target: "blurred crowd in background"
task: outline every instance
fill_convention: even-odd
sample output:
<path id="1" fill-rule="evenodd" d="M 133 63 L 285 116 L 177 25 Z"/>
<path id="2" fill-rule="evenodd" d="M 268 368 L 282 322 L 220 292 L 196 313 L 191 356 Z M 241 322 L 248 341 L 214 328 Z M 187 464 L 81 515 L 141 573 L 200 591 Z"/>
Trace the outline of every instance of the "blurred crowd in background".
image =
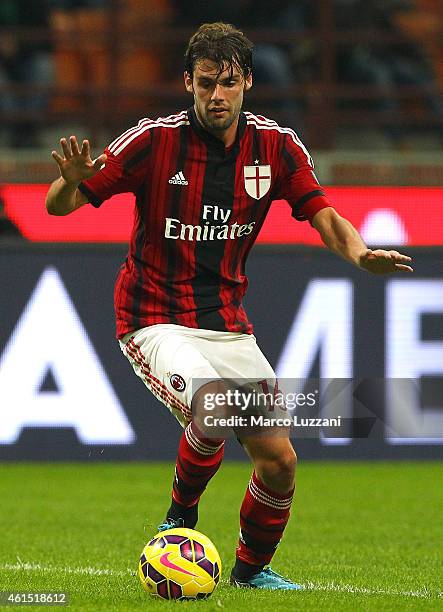
<path id="1" fill-rule="evenodd" d="M 295 129 L 317 148 L 334 148 L 334 129 L 343 121 L 357 127 L 362 124 L 374 125 L 394 148 L 404 146 L 406 136 L 418 129 L 431 135 L 436 145 L 441 147 L 443 126 L 443 0 L 275 0 L 271 3 L 251 0 L 6 0 L 0 1 L 0 146 L 25 148 L 41 146 L 45 127 L 58 124 L 89 122 L 94 127 L 102 125 L 114 133 L 138 117 L 163 115 L 180 110 L 185 100 L 182 89 L 182 57 L 188 36 L 203 22 L 223 20 L 234 24 L 244 30 L 255 43 L 254 66 L 255 86 L 248 109 L 266 114 Z"/>

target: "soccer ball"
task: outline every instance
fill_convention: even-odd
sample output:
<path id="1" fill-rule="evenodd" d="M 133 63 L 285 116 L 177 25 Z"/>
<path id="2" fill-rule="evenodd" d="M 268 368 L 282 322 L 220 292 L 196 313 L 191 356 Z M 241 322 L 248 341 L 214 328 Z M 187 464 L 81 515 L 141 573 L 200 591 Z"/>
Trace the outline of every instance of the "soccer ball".
<path id="1" fill-rule="evenodd" d="M 186 528 L 176 528 L 159 533 L 146 545 L 141 554 L 138 571 L 144 589 L 152 595 L 165 599 L 201 599 L 209 597 L 217 586 L 221 573 L 221 561 L 216 548 L 209 538 L 203 534 L 194 530 Z"/>

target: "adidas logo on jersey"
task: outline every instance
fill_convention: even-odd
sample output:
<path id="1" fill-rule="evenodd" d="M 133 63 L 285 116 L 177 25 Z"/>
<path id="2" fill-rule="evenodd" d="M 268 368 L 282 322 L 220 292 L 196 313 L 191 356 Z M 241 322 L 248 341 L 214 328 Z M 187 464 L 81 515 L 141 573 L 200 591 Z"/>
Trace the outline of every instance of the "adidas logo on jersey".
<path id="1" fill-rule="evenodd" d="M 182 171 L 180 171 L 170 179 L 168 180 L 169 184 L 184 185 L 188 185 L 188 181 L 186 180 L 184 175 Z"/>

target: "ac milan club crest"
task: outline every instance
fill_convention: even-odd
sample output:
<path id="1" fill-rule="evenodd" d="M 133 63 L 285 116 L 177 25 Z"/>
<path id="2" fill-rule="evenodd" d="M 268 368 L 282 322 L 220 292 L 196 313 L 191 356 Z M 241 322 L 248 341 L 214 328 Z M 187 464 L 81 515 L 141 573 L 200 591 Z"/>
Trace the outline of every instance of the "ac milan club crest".
<path id="1" fill-rule="evenodd" d="M 246 192 L 253 198 L 259 200 L 269 191 L 271 184 L 271 169 L 270 165 L 257 165 L 253 166 L 244 166 L 244 179 Z"/>
<path id="2" fill-rule="evenodd" d="M 170 383 L 173 388 L 178 391 L 181 392 L 185 390 L 186 386 L 185 379 L 184 381 L 183 377 L 178 374 L 173 374 L 170 378 Z"/>

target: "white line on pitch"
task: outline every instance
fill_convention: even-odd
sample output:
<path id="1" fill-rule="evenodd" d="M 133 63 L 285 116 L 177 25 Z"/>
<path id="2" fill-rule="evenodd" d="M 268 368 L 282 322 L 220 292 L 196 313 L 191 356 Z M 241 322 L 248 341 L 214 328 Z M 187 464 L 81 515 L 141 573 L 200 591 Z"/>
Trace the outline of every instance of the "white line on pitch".
<path id="1" fill-rule="evenodd" d="M 129 569 L 121 571 L 110 569 L 103 569 L 86 566 L 87 567 L 67 567 L 45 566 L 38 563 L 18 562 L 14 564 L 0 564 L 0 570 L 13 571 L 26 571 L 57 572 L 69 574 L 100 576 L 126 577 L 127 576 L 135 573 L 136 572 Z"/>
<path id="2" fill-rule="evenodd" d="M 303 585 L 306 590 L 368 595 L 376 595 L 395 596 L 419 598 L 427 599 L 435 597 L 442 597 L 443 593 L 439 592 L 433 592 L 424 587 L 416 591 L 401 591 L 392 589 L 372 588 L 360 587 L 332 582 L 322 583 L 307 581 Z M 88 566 L 82 567 L 61 567 L 44 565 L 37 563 L 19 561 L 13 564 L 9 563 L 4 564 L 0 564 L 0 570 L 9 571 L 37 571 L 53 573 L 57 572 L 61 573 L 81 575 L 100 576 L 125 577 L 137 574 L 134 570 L 129 569 L 123 570 L 116 570 L 105 568 L 96 568 Z"/>
<path id="3" fill-rule="evenodd" d="M 335 592 L 374 595 L 383 595 L 409 597 L 422 598 L 441 597 L 443 594 L 440 592 L 431 592 L 426 587 L 422 587 L 420 590 L 414 591 L 401 591 L 393 589 L 373 588 L 359 587 L 351 585 L 342 584 L 338 584 L 334 582 L 318 583 L 308 581 L 302 585 L 308 590 Z"/>

